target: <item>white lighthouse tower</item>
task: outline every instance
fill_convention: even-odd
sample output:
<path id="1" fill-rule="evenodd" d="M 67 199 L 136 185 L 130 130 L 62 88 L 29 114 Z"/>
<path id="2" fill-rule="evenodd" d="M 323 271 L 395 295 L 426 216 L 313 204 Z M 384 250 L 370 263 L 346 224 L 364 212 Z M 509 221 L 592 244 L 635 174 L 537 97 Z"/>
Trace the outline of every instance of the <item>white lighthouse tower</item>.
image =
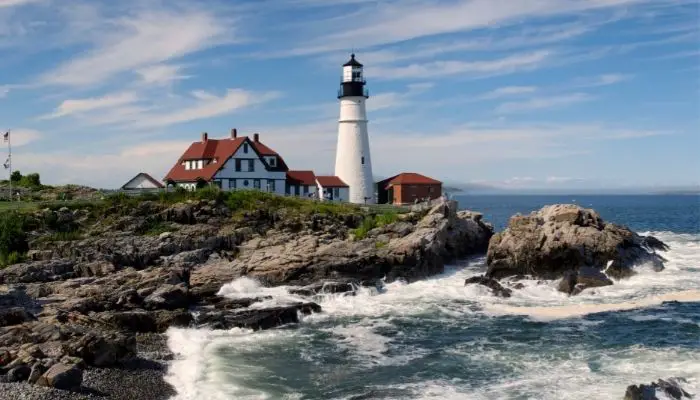
<path id="1" fill-rule="evenodd" d="M 338 96 L 340 103 L 340 111 L 335 170 L 335 174 L 349 186 L 349 201 L 353 203 L 366 204 L 371 204 L 375 202 L 374 188 L 366 112 L 366 100 L 369 96 L 365 87 L 366 83 L 363 76 L 363 65 L 356 60 L 353 53 L 350 60 L 343 65 L 343 74 Z"/>

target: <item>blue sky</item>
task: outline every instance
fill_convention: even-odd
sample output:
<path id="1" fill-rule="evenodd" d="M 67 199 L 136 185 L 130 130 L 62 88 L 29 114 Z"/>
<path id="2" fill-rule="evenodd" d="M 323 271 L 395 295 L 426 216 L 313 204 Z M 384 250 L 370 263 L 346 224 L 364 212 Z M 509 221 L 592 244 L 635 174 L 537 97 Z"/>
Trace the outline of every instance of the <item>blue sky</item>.
<path id="1" fill-rule="evenodd" d="M 374 172 L 379 176 L 414 170 L 448 182 L 471 182 L 507 188 L 608 188 L 689 186 L 700 182 L 700 13 L 696 0 L 238 0 L 175 1 L 139 0 L 0 0 L 0 129 L 13 128 L 15 169 L 40 172 L 45 182 L 117 187 L 141 170 L 162 178 L 188 144 L 205 132 L 223 138 L 233 126 L 245 135 L 260 132 L 261 140 L 279 152 L 293 169 L 313 169 L 318 173 L 333 173 L 338 111 L 336 95 L 342 65 L 353 48 L 364 67 L 370 93 L 368 108 Z"/>

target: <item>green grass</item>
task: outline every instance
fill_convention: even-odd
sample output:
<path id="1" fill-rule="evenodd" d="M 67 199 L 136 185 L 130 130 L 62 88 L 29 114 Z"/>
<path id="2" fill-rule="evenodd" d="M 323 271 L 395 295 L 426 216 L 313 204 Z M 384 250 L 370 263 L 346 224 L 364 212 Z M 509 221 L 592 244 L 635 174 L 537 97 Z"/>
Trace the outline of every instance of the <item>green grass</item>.
<path id="1" fill-rule="evenodd" d="M 33 210 L 38 208 L 38 203 L 34 202 L 30 202 L 22 201 L 18 202 L 16 201 L 12 202 L 6 201 L 0 201 L 0 212 L 16 210 L 14 211 L 20 211 Z"/>
<path id="2" fill-rule="evenodd" d="M 42 236 L 39 240 L 43 242 L 55 242 L 74 241 L 81 240 L 84 238 L 83 234 L 78 231 L 71 231 L 67 232 L 56 232 L 48 235 Z"/>
<path id="3" fill-rule="evenodd" d="M 352 233 L 356 240 L 361 240 L 367 237 L 367 234 L 373 229 L 391 224 L 398 221 L 398 214 L 394 212 L 386 212 L 388 213 L 367 216 L 359 227 L 353 230 Z"/>

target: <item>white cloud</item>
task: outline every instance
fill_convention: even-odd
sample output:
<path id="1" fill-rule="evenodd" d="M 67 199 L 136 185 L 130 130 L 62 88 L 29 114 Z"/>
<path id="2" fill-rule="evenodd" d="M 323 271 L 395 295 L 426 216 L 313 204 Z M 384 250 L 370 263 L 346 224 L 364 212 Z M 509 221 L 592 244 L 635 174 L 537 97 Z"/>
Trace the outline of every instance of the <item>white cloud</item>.
<path id="1" fill-rule="evenodd" d="M 35 3 L 42 0 L 0 0 L 0 8 L 6 7 L 10 7 L 24 5 L 31 3 Z"/>
<path id="2" fill-rule="evenodd" d="M 40 117 L 40 119 L 49 119 L 62 117 L 74 114 L 78 114 L 98 110 L 105 108 L 116 107 L 136 102 L 138 98 L 136 94 L 132 92 L 123 92 L 121 93 L 109 94 L 102 97 L 66 100 L 61 103 L 54 112 L 48 115 Z"/>
<path id="3" fill-rule="evenodd" d="M 280 96 L 280 94 L 275 92 L 256 93 L 240 89 L 228 89 L 223 96 L 218 96 L 214 94 L 203 91 L 196 91 L 191 93 L 192 97 L 197 100 L 193 102 L 188 100 L 187 104 L 181 107 L 162 112 L 155 112 L 141 113 L 129 124 L 139 127 L 152 127 L 165 126 L 228 114 L 243 108 L 269 101 Z"/>
<path id="4" fill-rule="evenodd" d="M 426 82 L 424 83 L 417 83 L 408 85 L 406 92 L 386 92 L 372 95 L 371 100 L 367 102 L 367 111 L 370 112 L 386 109 L 395 109 L 400 107 L 404 107 L 411 104 L 411 99 L 429 90 L 433 87 L 433 83 Z"/>
<path id="5" fill-rule="evenodd" d="M 162 64 L 160 65 L 155 65 L 142 68 L 136 71 L 138 75 L 140 75 L 143 82 L 147 84 L 161 85 L 170 83 L 170 82 L 189 78 L 189 76 L 180 74 L 182 66 L 178 65 L 172 65 Z"/>
<path id="6" fill-rule="evenodd" d="M 218 44 L 230 39 L 231 32 L 229 27 L 212 13 L 198 10 L 161 10 L 146 10 L 139 14 L 111 21 L 102 21 L 108 32 L 97 32 L 92 49 L 60 65 L 42 76 L 40 81 L 47 84 L 68 85 L 84 85 L 99 84 L 120 73 L 142 71 L 146 68 L 157 66 L 169 60 L 173 60 Z M 163 76 L 162 70 L 157 75 Z"/>
<path id="7" fill-rule="evenodd" d="M 545 109 L 562 107 L 592 100 L 594 97 L 586 93 L 573 93 L 564 95 L 545 97 L 537 97 L 522 101 L 507 102 L 498 106 L 495 111 L 499 113 L 508 113 L 528 111 Z"/>
<path id="8" fill-rule="evenodd" d="M 630 74 L 610 73 L 587 78 L 578 78 L 573 80 L 571 84 L 565 86 L 571 88 L 585 88 L 605 86 L 611 85 L 622 82 L 630 80 L 634 77 Z"/>
<path id="9" fill-rule="evenodd" d="M 380 79 L 394 79 L 423 78 L 462 74 L 485 75 L 508 73 L 535 68 L 552 56 L 555 52 L 547 50 L 539 50 L 534 52 L 522 54 L 517 54 L 497 59 L 478 61 L 436 61 L 425 63 L 416 63 L 406 66 L 391 67 L 387 66 L 368 67 L 368 75 Z"/>
<path id="10" fill-rule="evenodd" d="M 37 130 L 29 129 L 20 128 L 16 129 L 13 129 L 10 131 L 12 147 L 21 147 L 38 140 L 42 138 L 43 134 Z M 6 132 L 3 128 L 1 133 L 3 134 Z"/>
<path id="11" fill-rule="evenodd" d="M 9 93 L 10 91 L 10 87 L 8 86 L 0 86 L 0 98 L 6 97 Z"/>
<path id="12" fill-rule="evenodd" d="M 650 0 L 522 0 L 515 2 L 508 0 L 460 0 L 451 2 L 427 1 L 397 1 L 380 3 L 372 7 L 363 8 L 357 13 L 347 18 L 343 23 L 333 21 L 338 33 L 323 37 L 315 42 L 318 49 L 328 48 L 327 43 L 352 43 L 365 47 L 398 42 L 422 37 L 473 30 L 480 28 L 501 27 L 517 23 L 526 18 L 551 17 L 561 15 L 580 13 L 588 10 L 614 8 L 652 1 Z"/>
<path id="13" fill-rule="evenodd" d="M 160 180 L 178 159 L 191 142 L 179 141 L 156 141 L 154 142 L 144 142 L 112 152 L 102 153 L 78 154 L 66 151 L 43 153 L 26 153 L 16 159 L 15 165 L 19 169 L 40 173 L 44 182 L 51 184 L 66 184 L 71 183 L 86 184 L 94 187 L 111 189 L 119 187 L 129 179 L 141 171 L 151 174 L 155 179 Z"/>
<path id="14" fill-rule="evenodd" d="M 483 95 L 479 96 L 479 99 L 495 99 L 505 97 L 514 96 L 533 93 L 539 89 L 534 86 L 509 86 L 505 87 L 498 88 Z"/>

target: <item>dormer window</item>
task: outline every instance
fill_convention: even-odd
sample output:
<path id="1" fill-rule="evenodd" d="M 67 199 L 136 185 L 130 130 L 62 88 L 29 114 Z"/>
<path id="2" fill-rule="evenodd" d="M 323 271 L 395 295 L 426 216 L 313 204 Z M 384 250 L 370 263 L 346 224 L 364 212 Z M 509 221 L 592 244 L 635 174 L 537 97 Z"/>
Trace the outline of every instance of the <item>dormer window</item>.
<path id="1" fill-rule="evenodd" d="M 272 167 L 276 167 L 276 157 L 270 157 L 268 160 L 270 166 Z"/>

